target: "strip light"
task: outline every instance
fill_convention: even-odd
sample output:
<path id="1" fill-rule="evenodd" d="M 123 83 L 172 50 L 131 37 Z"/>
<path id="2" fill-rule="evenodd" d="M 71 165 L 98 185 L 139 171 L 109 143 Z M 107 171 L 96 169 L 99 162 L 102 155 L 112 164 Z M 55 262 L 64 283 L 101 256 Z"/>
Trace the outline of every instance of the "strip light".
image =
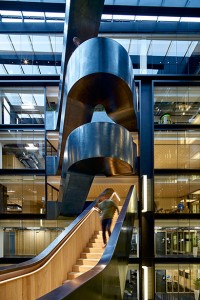
<path id="1" fill-rule="evenodd" d="M 147 175 L 143 175 L 142 179 L 143 179 L 142 189 L 142 193 L 143 207 L 142 212 L 147 212 Z"/>
<path id="2" fill-rule="evenodd" d="M 144 271 L 144 277 L 143 286 L 144 296 L 144 300 L 148 300 L 148 267 L 146 266 L 142 266 L 142 267 Z"/>

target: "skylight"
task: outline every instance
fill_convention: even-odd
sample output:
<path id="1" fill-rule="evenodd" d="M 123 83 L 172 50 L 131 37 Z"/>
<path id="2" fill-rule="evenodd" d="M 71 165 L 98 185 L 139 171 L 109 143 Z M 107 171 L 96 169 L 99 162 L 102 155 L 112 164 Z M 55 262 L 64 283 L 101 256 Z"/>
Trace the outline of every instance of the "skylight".
<path id="1" fill-rule="evenodd" d="M 10 11 L 4 10 L 0 10 L 0 14 L 2 15 L 11 16 L 20 16 L 21 18 L 22 14 L 21 11 L 12 11 L 8 10 Z"/>
<path id="2" fill-rule="evenodd" d="M 176 22 L 180 21 L 180 17 L 171 17 L 159 16 L 158 19 L 158 21 L 165 21 L 172 22 Z"/>
<path id="3" fill-rule="evenodd" d="M 16 19 L 18 18 L 2 18 L 1 21 L 4 22 L 18 22 L 19 23 L 23 21 L 21 18 Z"/>

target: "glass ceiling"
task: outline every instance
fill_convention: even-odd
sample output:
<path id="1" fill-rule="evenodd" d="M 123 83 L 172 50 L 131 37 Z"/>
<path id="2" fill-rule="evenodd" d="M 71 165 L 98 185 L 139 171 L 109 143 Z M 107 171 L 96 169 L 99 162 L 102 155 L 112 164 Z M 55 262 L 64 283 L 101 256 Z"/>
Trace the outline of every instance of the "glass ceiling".
<path id="1" fill-rule="evenodd" d="M 141 6 L 150 6 L 177 7 L 200 7 L 200 1 L 198 0 L 176 0 L 164 0 L 166 1 L 160 0 L 119 0 L 105 0 L 105 4 L 108 5 L 122 5 Z"/>
<path id="2" fill-rule="evenodd" d="M 59 75 L 60 71 L 61 57 L 63 40 L 63 36 L 47 35 L 10 35 L 2 34 L 0 37 L 0 75 L 12 74 L 21 75 L 19 74 L 33 75 L 46 74 Z M 167 38 L 165 40 L 157 38 L 149 37 L 128 37 L 120 35 L 105 35 L 99 35 L 101 36 L 110 37 L 122 45 L 127 51 L 132 58 L 134 74 L 147 73 L 156 74 L 161 72 L 164 64 L 173 67 L 185 64 L 185 60 L 188 60 L 199 55 L 199 40 L 190 40 L 186 37 L 178 40 Z M 172 73 L 182 73 L 175 70 L 171 70 Z"/>
<path id="3" fill-rule="evenodd" d="M 191 38 L 186 35 L 179 37 L 170 37 L 165 34 L 160 38 L 152 34 L 148 36 L 141 36 L 135 32 L 134 35 L 120 34 L 100 34 L 100 36 L 110 37 L 120 43 L 127 51 L 132 58 L 134 74 L 164 74 L 168 63 L 167 74 L 178 74 L 176 73 L 186 74 L 190 73 L 187 65 L 191 64 L 197 64 L 195 59 L 199 54 L 199 45 L 198 36 L 195 38 Z M 19 75 L 22 74 L 33 75 L 46 74 L 59 75 L 61 70 L 61 60 L 63 41 L 63 36 L 56 34 L 20 34 L 0 34 L 0 75 L 13 74 Z M 0 10 L 0 22 L 9 22 L 13 23 L 17 22 L 26 23 L 24 22 L 35 23 L 47 22 L 56 23 L 60 22 L 64 23 L 65 13 L 39 12 Z M 140 22 L 155 22 L 155 24 L 159 22 L 177 22 L 177 27 L 180 22 L 200 22 L 200 18 L 172 17 L 164 16 L 108 15 L 102 14 L 102 22 Z M 200 0 L 181 0 L 177 1 L 171 0 L 110 0 L 106 0 L 104 5 L 122 5 L 149 6 L 200 7 Z M 180 66 L 179 70 L 176 66 Z"/>

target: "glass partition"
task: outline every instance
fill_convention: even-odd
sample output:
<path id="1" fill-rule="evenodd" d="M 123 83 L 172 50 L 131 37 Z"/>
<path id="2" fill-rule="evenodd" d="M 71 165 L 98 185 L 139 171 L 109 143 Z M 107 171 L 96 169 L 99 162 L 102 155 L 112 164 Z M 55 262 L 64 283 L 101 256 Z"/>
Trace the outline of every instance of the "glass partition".
<path id="1" fill-rule="evenodd" d="M 0 235 L 2 238 L 3 243 L 1 243 L 0 248 L 1 254 L 2 252 L 2 257 L 18 256 L 23 257 L 21 256 L 31 257 L 37 255 L 42 251 L 72 222 L 74 218 L 67 218 L 64 220 L 0 220 Z"/>
<path id="2" fill-rule="evenodd" d="M 44 88 L 38 87 L 6 87 L 0 89 L 0 124 L 44 124 L 44 113 L 45 97 Z"/>
<path id="3" fill-rule="evenodd" d="M 139 284 L 139 265 L 137 265 L 129 264 L 128 267 L 126 279 L 124 292 L 123 299 L 123 300 L 127 300 L 130 299 L 135 300 L 139 299 L 139 292 L 138 288 Z"/>
<path id="4" fill-rule="evenodd" d="M 191 86 L 187 85 L 183 86 L 167 86 L 154 86 L 154 123 L 157 124 L 200 124 L 200 87 L 196 86 Z"/>
<path id="5" fill-rule="evenodd" d="M 155 274 L 156 284 L 155 288 L 156 298 L 154 299 L 194 299 L 195 282 L 200 276 L 200 264 L 168 264 L 170 265 L 162 264 L 155 264 Z"/>
<path id="6" fill-rule="evenodd" d="M 0 168 L 3 169 L 45 169 L 45 148 L 44 144 L 45 136 L 45 130 L 30 130 L 20 129 L 18 130 L 0 130 Z"/>
<path id="7" fill-rule="evenodd" d="M 154 185 L 154 194 L 155 208 L 155 212 L 160 213 L 200 213 L 200 175 L 164 175 L 162 176 L 155 176 Z"/>
<path id="8" fill-rule="evenodd" d="M 0 213 L 12 214 L 16 213 L 27 214 L 27 213 L 36 214 L 44 213 L 45 209 L 45 176 L 40 176 L 32 175 L 34 176 L 7 175 L 9 176 L 3 175 L 5 176 L 0 176 L 0 182 L 1 180 L 0 189 L 0 195 L 1 193 L 0 202 Z"/>
<path id="9" fill-rule="evenodd" d="M 194 130 L 189 130 L 187 131 L 158 131 L 154 132 L 154 169 L 200 169 L 200 131 Z"/>
<path id="10" fill-rule="evenodd" d="M 158 220 L 155 221 L 155 256 L 159 257 L 163 256 L 174 257 L 172 256 L 178 257 L 176 256 L 187 257 L 196 257 L 200 255 L 200 229 L 198 220 L 190 220 L 168 220 L 164 221 Z"/>
<path id="11" fill-rule="evenodd" d="M 58 201 L 58 199 L 59 189 L 58 189 L 51 185 L 47 183 L 47 197 L 48 201 Z"/>

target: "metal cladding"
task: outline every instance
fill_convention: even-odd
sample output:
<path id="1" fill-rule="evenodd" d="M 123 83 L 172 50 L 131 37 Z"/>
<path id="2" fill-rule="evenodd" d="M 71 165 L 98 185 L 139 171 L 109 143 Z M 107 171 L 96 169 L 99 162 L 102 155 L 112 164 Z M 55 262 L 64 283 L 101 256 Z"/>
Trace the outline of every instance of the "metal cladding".
<path id="1" fill-rule="evenodd" d="M 67 69 L 66 83 L 67 93 L 66 106 L 61 117 L 61 121 L 63 125 L 62 140 L 63 161 L 62 166 L 62 181 L 61 190 L 58 201 L 62 201 L 61 212 L 64 215 L 73 215 L 81 212 L 92 182 L 95 175 L 115 176 L 116 175 L 132 175 L 135 171 L 134 167 L 136 155 L 136 145 L 133 143 L 131 131 L 136 130 L 136 119 L 134 111 L 132 88 L 133 77 L 132 76 L 132 64 L 127 52 L 119 43 L 107 38 L 93 38 L 79 45 L 70 58 Z M 64 140 L 66 140 L 66 145 L 64 150 Z"/>
<path id="2" fill-rule="evenodd" d="M 134 110 L 132 87 L 133 77 L 132 64 L 129 56 L 126 50 L 114 40 L 107 38 L 92 38 L 79 45 L 73 53 L 68 62 L 66 78 L 65 82 L 66 98 L 63 103 L 59 139 L 59 165 L 61 166 L 64 150 L 66 140 L 70 133 L 76 128 L 91 121 L 94 107 L 99 104 L 103 105 L 108 115 L 113 121 L 131 131 L 137 130 L 136 121 L 136 116 Z"/>
<path id="3" fill-rule="evenodd" d="M 94 175 L 103 174 L 107 176 L 122 175 L 129 175 L 133 173 L 134 159 L 136 153 L 132 139 L 132 136 L 130 132 L 121 126 L 114 123 L 96 122 L 86 124 L 74 130 L 69 136 L 67 141 L 64 159 L 65 163 L 64 164 L 70 172 L 76 172 L 96 176 Z"/>
<path id="4" fill-rule="evenodd" d="M 132 63 L 127 51 L 119 44 L 114 40 L 107 38 L 93 38 L 81 44 L 72 55 L 68 63 L 66 83 L 68 90 L 68 97 L 70 100 L 70 105 L 74 105 L 77 115 L 79 115 L 79 122 L 85 123 L 90 122 L 94 107 L 98 104 L 102 104 L 104 106 L 107 113 L 115 122 L 131 131 L 135 129 L 135 118 L 133 106 L 132 86 L 133 78 Z M 81 110 L 82 106 L 87 106 L 87 111 Z M 79 102 L 80 108 L 74 102 L 74 101 Z"/>

